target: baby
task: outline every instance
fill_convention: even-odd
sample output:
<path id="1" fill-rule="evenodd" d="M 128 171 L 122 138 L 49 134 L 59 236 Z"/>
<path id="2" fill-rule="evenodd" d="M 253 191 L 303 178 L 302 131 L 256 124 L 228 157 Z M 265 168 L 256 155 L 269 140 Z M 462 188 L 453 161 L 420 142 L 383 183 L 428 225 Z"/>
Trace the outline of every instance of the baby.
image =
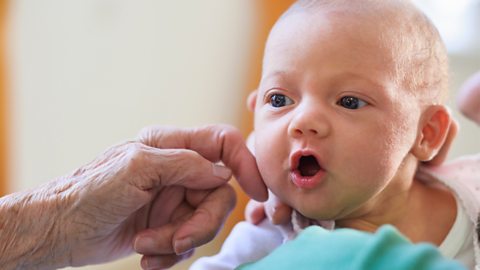
<path id="1" fill-rule="evenodd" d="M 419 169 L 418 164 L 433 158 L 445 142 L 451 120 L 444 103 L 448 88 L 448 66 L 445 48 L 436 29 L 428 19 L 410 1 L 394 0 L 385 1 L 377 0 L 299 0 L 278 21 L 270 33 L 265 50 L 261 82 L 257 90 L 250 95 L 248 105 L 255 113 L 255 154 L 262 177 L 273 194 L 296 210 L 294 214 L 322 223 L 333 220 L 336 228 L 351 228 L 374 233 L 383 224 L 391 224 L 413 242 L 427 242 L 437 246 L 444 256 L 458 260 L 472 270 L 480 263 L 475 257 L 480 258 L 476 229 L 480 203 L 480 192 L 475 190 L 480 187 L 480 156 L 472 157 L 433 169 Z M 231 269 L 243 263 L 254 261 L 265 256 L 291 236 L 290 232 L 264 221 L 259 227 L 246 223 L 239 223 L 234 229 L 217 256 L 198 260 L 192 269 Z"/>

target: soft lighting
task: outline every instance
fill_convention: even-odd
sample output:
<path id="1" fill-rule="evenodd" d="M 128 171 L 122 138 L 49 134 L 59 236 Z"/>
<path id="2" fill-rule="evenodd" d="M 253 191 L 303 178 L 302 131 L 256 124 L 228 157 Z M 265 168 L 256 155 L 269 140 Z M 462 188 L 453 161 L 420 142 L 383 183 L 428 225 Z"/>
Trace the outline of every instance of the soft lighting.
<path id="1" fill-rule="evenodd" d="M 480 39 L 475 31 L 480 25 L 480 0 L 474 0 L 415 0 L 414 2 L 422 9 L 438 28 L 443 38 L 450 53 L 456 53 L 461 54 L 469 52 L 473 50 L 480 51 Z"/>

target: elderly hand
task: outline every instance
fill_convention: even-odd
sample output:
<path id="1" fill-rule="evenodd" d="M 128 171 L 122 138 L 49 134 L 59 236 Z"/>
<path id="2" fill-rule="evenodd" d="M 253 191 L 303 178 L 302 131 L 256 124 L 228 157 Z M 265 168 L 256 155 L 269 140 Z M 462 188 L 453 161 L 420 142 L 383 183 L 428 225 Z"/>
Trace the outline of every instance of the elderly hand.
<path id="1" fill-rule="evenodd" d="M 233 173 L 249 195 L 259 200 L 267 199 L 266 189 L 261 179 L 253 157 L 246 147 L 239 132 L 228 126 L 209 126 L 195 129 L 180 129 L 152 127 L 141 132 L 139 139 L 112 147 L 89 164 L 68 175 L 32 191 L 13 194 L 0 199 L 0 263 L 3 269 L 48 269 L 105 262 L 137 252 L 145 255 L 142 259 L 142 267 L 147 269 L 166 267 L 191 254 L 193 249 L 211 240 L 215 235 L 235 203 L 234 191 L 227 183 Z"/>

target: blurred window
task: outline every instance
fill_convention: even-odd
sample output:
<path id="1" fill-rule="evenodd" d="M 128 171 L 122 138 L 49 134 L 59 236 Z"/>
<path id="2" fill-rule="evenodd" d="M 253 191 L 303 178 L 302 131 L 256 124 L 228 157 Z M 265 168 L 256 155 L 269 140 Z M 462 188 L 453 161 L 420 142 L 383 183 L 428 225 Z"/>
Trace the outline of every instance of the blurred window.
<path id="1" fill-rule="evenodd" d="M 450 53 L 455 54 L 466 54 L 480 51 L 480 35 L 478 35 L 478 28 L 480 25 L 480 0 L 413 0 L 427 15 L 437 27 Z"/>

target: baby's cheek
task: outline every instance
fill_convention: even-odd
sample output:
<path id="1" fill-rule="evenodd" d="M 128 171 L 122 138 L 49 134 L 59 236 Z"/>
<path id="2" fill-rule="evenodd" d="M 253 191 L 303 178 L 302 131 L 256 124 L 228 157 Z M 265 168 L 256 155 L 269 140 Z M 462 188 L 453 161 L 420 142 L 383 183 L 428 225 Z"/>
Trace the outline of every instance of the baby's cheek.
<path id="1" fill-rule="evenodd" d="M 392 127 L 385 129 L 385 133 L 386 137 L 379 145 L 377 150 L 378 156 L 383 158 L 379 158 L 379 170 L 383 170 L 386 177 L 391 178 L 399 169 L 402 163 L 405 159 L 409 153 L 413 145 L 415 138 L 415 131 L 412 127 Z"/>
<path id="2" fill-rule="evenodd" d="M 368 142 L 368 145 L 363 144 L 363 149 L 359 149 L 363 154 L 358 163 L 358 170 L 362 171 L 365 177 L 371 179 L 378 179 L 375 181 L 380 181 L 390 179 L 395 175 L 402 163 L 402 162 L 411 149 L 414 137 L 411 136 L 412 132 L 411 128 L 406 128 L 403 124 L 402 127 L 391 124 L 386 124 L 376 130 L 378 135 L 372 140 Z"/>
<path id="3" fill-rule="evenodd" d="M 276 155 L 275 151 L 271 151 L 265 144 L 258 143 L 256 147 L 256 162 L 262 177 L 267 185 L 270 185 L 272 177 L 274 179 L 277 172 L 279 170 L 278 162 L 276 159 Z"/>
<path id="4" fill-rule="evenodd" d="M 288 175 L 287 171 L 283 168 L 282 164 L 284 163 L 282 158 L 283 154 L 277 149 L 273 149 L 264 143 L 263 145 L 258 145 L 259 151 L 257 152 L 256 157 L 258 167 L 261 175 L 268 189 L 269 189 L 276 195 L 280 198 L 284 200 L 282 192 L 283 191 L 287 190 L 286 186 L 288 183 Z"/>

